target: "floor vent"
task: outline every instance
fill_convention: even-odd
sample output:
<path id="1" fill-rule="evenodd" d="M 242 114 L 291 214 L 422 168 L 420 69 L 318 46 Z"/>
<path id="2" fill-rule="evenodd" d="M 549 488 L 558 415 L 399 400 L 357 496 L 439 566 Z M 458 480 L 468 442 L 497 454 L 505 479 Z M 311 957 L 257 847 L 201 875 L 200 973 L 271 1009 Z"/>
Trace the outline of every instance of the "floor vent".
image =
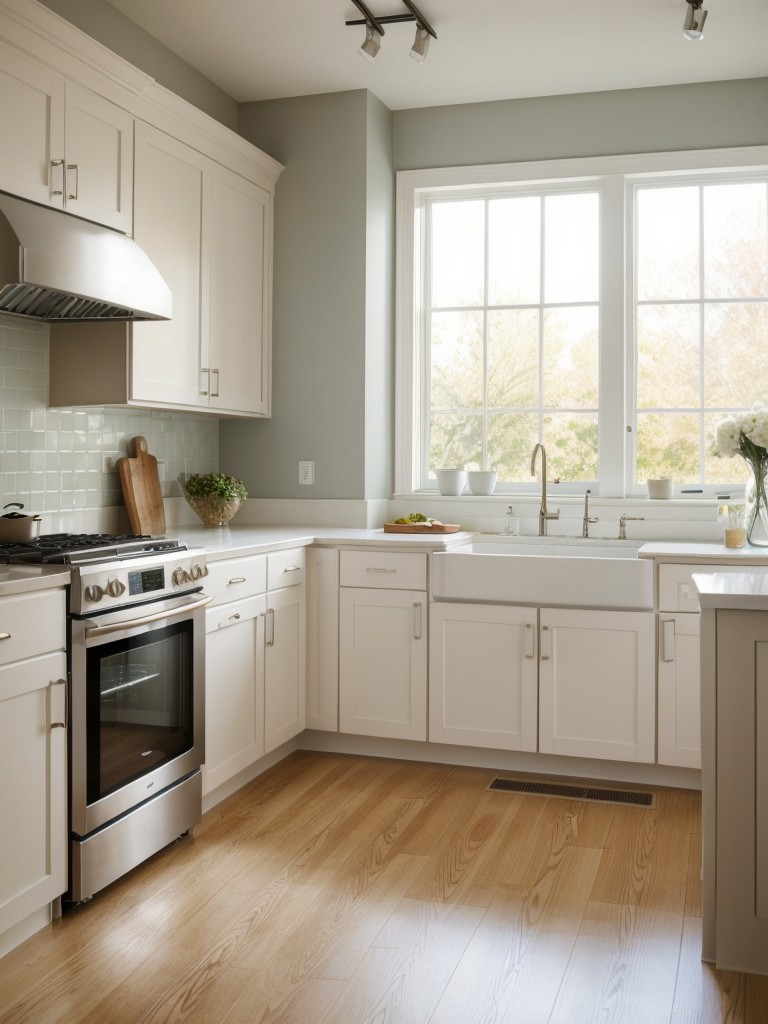
<path id="1" fill-rule="evenodd" d="M 638 791 L 628 791 L 564 784 L 498 778 L 494 778 L 487 789 L 535 795 L 625 804 L 643 807 L 653 807 L 655 802 L 654 793 Z"/>

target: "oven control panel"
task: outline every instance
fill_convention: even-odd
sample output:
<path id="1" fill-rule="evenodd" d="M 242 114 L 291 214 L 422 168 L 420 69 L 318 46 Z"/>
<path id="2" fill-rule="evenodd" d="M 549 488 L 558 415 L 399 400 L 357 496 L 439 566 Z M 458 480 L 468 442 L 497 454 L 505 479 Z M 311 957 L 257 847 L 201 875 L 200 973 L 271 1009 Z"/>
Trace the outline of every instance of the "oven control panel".
<path id="1" fill-rule="evenodd" d="M 208 574 L 204 549 L 163 553 L 128 559 L 78 565 L 73 568 L 70 604 L 70 610 L 77 614 L 106 610 L 182 594 L 199 589 L 202 581 Z"/>

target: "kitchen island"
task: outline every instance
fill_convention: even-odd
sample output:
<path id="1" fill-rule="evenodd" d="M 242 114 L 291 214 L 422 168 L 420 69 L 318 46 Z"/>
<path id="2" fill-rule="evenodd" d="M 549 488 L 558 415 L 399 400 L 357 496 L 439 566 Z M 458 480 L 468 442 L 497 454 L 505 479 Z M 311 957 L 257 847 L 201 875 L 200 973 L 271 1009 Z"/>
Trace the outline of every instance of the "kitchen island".
<path id="1" fill-rule="evenodd" d="M 695 574 L 694 580 L 702 610 L 701 651 L 703 797 L 703 934 L 702 957 L 722 969 L 768 974 L 768 568 L 755 568 L 736 573 Z"/>

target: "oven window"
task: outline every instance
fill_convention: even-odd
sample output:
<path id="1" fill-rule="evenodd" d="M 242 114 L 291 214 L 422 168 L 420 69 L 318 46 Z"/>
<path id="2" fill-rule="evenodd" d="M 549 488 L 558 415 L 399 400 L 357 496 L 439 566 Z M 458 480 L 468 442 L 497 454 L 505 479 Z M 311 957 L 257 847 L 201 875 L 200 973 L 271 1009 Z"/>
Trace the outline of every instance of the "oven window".
<path id="1" fill-rule="evenodd" d="M 87 799 L 90 804 L 173 759 L 193 746 L 193 700 L 192 621 L 185 621 L 137 636 L 90 648 L 87 653 L 87 722 L 88 766 Z"/>

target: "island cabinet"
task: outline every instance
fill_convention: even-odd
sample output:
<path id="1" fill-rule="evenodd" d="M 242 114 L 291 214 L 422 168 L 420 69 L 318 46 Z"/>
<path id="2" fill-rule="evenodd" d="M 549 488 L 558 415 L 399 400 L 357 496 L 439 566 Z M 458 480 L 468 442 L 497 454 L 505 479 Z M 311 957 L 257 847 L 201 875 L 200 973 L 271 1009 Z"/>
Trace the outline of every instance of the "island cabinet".
<path id="1" fill-rule="evenodd" d="M 215 598 L 206 613 L 206 751 L 203 788 L 206 795 L 254 764 L 257 760 L 303 730 L 305 721 L 305 631 L 304 548 L 209 562 L 205 589 Z"/>
<path id="2" fill-rule="evenodd" d="M 431 604 L 430 611 L 429 735 L 430 741 L 503 749 L 535 751 L 537 747 L 538 659 L 537 612 L 535 608 L 445 602 Z"/>
<path id="3" fill-rule="evenodd" d="M 716 607 L 706 608 L 703 635 L 707 653 L 703 683 L 705 759 L 704 774 L 704 959 L 713 960 L 720 969 L 768 974 L 768 611 Z M 712 601 L 720 601 L 718 593 L 711 596 Z"/>
<path id="4" fill-rule="evenodd" d="M 67 696 L 65 638 L 65 590 L 55 589 L 0 598 L 0 778 L 0 819 L 3 825 L 0 840 L 0 934 L 19 926 L 61 895 L 67 887 Z"/>
<path id="5" fill-rule="evenodd" d="M 68 81 L 15 47 L 0 41 L 0 130 L 4 143 L 0 150 L 0 190 L 130 233 L 132 224 L 133 116 L 115 104 L 78 84 Z"/>
<path id="6" fill-rule="evenodd" d="M 341 732 L 399 739 L 427 740 L 427 555 L 421 553 L 370 551 L 342 551 L 340 557 L 339 630 L 339 725 Z"/>

